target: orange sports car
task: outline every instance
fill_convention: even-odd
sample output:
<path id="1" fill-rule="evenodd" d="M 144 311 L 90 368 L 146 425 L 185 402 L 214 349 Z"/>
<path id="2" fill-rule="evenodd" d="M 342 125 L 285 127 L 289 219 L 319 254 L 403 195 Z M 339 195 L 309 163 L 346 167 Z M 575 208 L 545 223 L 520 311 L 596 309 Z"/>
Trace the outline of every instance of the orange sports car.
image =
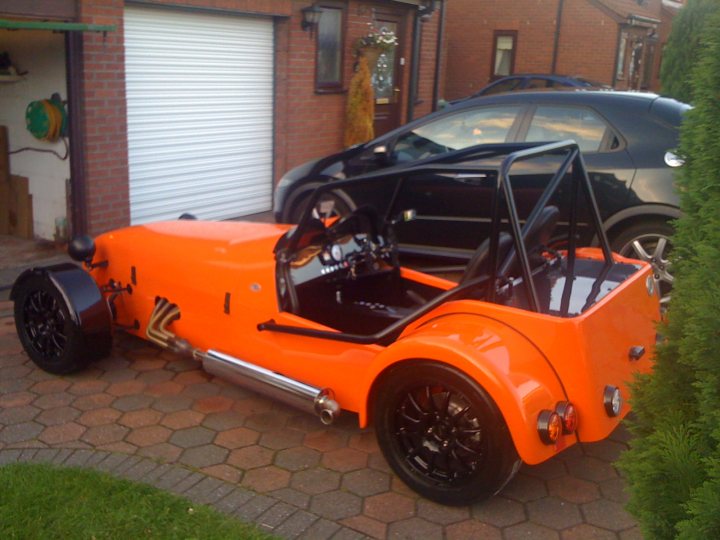
<path id="1" fill-rule="evenodd" d="M 124 330 L 201 363 L 207 371 L 316 414 L 328 425 L 344 410 L 355 412 L 362 427 L 373 423 L 382 452 L 400 478 L 425 497 L 444 504 L 464 504 L 496 493 L 511 479 L 522 461 L 536 465 L 580 441 L 597 441 L 608 436 L 628 411 L 624 401 L 633 372 L 649 370 L 656 336 L 654 322 L 659 316 L 659 295 L 649 264 L 611 254 L 577 144 L 566 142 L 536 146 L 474 147 L 412 164 L 318 187 L 298 226 L 241 222 L 210 222 L 188 219 L 128 227 L 92 238 L 75 238 L 68 251 L 79 263 L 31 269 L 20 276 L 12 289 L 17 330 L 26 352 L 39 367 L 56 374 L 72 373 L 110 352 L 112 333 Z M 423 197 L 439 182 L 459 195 L 458 215 L 481 220 L 488 233 L 465 268 L 446 267 L 436 274 L 400 264 L 393 230 L 424 220 Z M 551 154 L 563 156 L 562 165 L 545 188 L 522 193 L 512 189 L 512 172 Z M 336 189 L 358 202 L 368 182 L 379 182 L 382 197 L 357 207 L 341 219 L 319 219 L 313 212 Z M 575 240 L 579 220 L 589 217 L 599 248 L 577 248 Z M 559 236 L 557 193 L 572 208 L 590 208 L 589 212 L 572 211 Z M 519 205 L 534 204 L 525 223 L 518 221 Z"/>

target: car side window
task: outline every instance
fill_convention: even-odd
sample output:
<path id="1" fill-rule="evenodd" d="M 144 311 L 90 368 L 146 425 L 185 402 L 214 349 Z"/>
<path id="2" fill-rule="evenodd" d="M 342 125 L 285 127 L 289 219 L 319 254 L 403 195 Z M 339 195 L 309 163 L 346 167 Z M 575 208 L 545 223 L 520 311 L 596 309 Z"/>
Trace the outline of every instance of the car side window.
<path id="1" fill-rule="evenodd" d="M 401 135 L 393 148 L 393 155 L 396 162 L 405 162 L 424 158 L 434 155 L 481 144 L 506 142 L 512 127 L 521 109 L 520 105 L 487 107 L 465 110 L 419 126 Z"/>
<path id="2" fill-rule="evenodd" d="M 554 86 L 554 81 L 546 79 L 540 78 L 530 78 L 524 89 L 539 89 L 546 88 Z"/>
<path id="3" fill-rule="evenodd" d="M 509 78 L 490 86 L 486 90 L 482 92 L 482 95 L 490 95 L 514 90 L 521 85 L 522 79 L 520 78 Z"/>
<path id="4" fill-rule="evenodd" d="M 610 128 L 602 118 L 592 111 L 583 107 L 543 106 L 538 106 L 531 121 L 526 138 L 526 142 L 556 141 L 574 139 L 578 144 L 582 152 L 596 152 L 601 150 L 605 136 Z"/>

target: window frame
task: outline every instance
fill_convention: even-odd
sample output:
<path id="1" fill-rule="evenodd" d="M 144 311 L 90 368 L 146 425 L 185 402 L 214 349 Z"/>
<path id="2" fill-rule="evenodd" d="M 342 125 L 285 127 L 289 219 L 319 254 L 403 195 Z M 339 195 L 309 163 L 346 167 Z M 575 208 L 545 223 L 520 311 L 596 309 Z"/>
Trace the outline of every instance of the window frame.
<path id="1" fill-rule="evenodd" d="M 329 93 L 339 93 L 344 91 L 344 63 L 347 20 L 347 3 L 330 0 L 326 0 L 317 4 L 317 7 L 324 10 L 335 10 L 340 12 L 338 53 L 340 58 L 338 79 L 330 82 L 325 81 L 321 82 L 319 79 L 321 60 L 320 28 L 319 27 L 322 22 L 322 15 L 320 22 L 315 30 L 315 92 L 320 94 Z"/>
<path id="2" fill-rule="evenodd" d="M 514 30 L 495 30 L 493 33 L 493 44 L 490 65 L 490 81 L 494 81 L 507 76 L 513 75 L 515 71 L 515 65 L 518 43 L 518 31 Z M 500 37 L 510 37 L 512 41 L 511 57 L 510 62 L 509 73 L 505 74 L 499 74 L 495 73 L 498 41 Z"/>

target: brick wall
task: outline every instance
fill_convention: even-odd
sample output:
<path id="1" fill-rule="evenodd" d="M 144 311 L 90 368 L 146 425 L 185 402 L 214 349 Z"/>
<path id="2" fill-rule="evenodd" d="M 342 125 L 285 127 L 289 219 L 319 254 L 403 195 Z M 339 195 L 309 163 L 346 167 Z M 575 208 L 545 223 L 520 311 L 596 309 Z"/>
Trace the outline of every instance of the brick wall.
<path id="1" fill-rule="evenodd" d="M 154 4 L 222 10 L 242 14 L 274 15 L 275 27 L 275 145 L 274 165 L 276 182 L 287 169 L 303 162 L 341 149 L 347 88 L 353 72 L 352 42 L 367 31 L 367 23 L 372 20 L 373 9 L 393 9 L 403 16 L 404 37 L 396 52 L 407 60 L 402 81 L 403 93 L 400 101 L 401 121 L 406 119 L 414 7 L 385 1 L 367 2 L 347 1 L 343 91 L 335 93 L 317 93 L 315 89 L 315 69 L 316 39 L 300 27 L 301 9 L 312 4 L 306 0 L 154 0 Z M 84 95 L 83 124 L 86 145 L 84 171 L 86 185 L 85 208 L 89 233 L 94 234 L 129 224 L 130 218 L 125 86 L 124 81 L 123 16 L 124 0 L 79 0 L 80 22 L 116 25 L 117 30 L 106 34 L 90 33 L 83 34 L 82 91 Z M 439 14 L 435 14 L 424 25 L 424 31 L 418 100 L 415 111 L 416 117 L 432 110 L 433 79 Z"/>

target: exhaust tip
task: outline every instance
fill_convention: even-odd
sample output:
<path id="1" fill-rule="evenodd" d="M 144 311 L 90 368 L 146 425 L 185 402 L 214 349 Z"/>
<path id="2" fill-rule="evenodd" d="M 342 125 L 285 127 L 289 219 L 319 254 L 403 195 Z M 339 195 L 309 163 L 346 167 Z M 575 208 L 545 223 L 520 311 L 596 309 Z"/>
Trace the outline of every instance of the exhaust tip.
<path id="1" fill-rule="evenodd" d="M 317 397 L 315 399 L 315 408 L 316 412 L 319 416 L 321 421 L 324 425 L 328 425 L 332 424 L 340 413 L 340 406 L 334 398 L 334 393 L 329 387 L 321 390 Z"/>

